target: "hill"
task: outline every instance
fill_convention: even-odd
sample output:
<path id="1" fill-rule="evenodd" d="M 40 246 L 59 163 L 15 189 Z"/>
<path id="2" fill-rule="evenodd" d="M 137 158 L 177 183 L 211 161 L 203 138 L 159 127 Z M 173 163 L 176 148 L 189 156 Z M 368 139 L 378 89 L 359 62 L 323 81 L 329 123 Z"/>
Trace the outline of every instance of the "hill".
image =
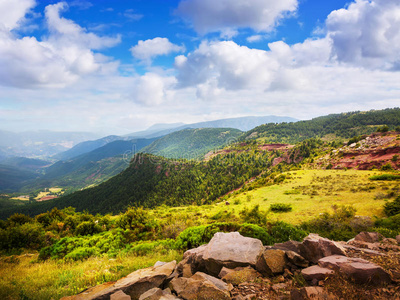
<path id="1" fill-rule="evenodd" d="M 50 162 L 44 160 L 28 158 L 24 157 L 11 157 L 1 161 L 1 164 L 22 169 L 25 169 L 33 171 L 39 170 L 51 164 Z"/>
<path id="2" fill-rule="evenodd" d="M 142 149 L 142 152 L 149 153 L 169 158 L 178 158 L 195 159 L 203 157 L 208 152 L 229 144 L 235 141 L 243 133 L 239 130 L 230 128 L 201 128 L 199 129 L 186 129 L 169 134 L 161 138 L 156 140 L 148 146 Z"/>
<path id="3" fill-rule="evenodd" d="M 323 138 L 330 140 L 339 139 L 348 139 L 352 137 L 364 134 L 370 134 L 376 131 L 379 126 L 387 125 L 390 129 L 394 129 L 400 125 L 400 108 L 394 108 L 382 110 L 373 110 L 365 112 L 351 112 L 339 114 L 333 114 L 316 118 L 311 120 L 277 124 L 271 123 L 259 126 L 247 132 L 242 139 L 252 139 L 261 138 L 269 142 L 286 143 L 293 143 L 314 137 Z"/>
<path id="4" fill-rule="evenodd" d="M 14 167 L 15 166 L 0 165 L 0 191 L 4 192 L 8 192 L 17 190 L 21 188 L 28 180 L 32 180 L 37 176 L 35 173 L 25 170 Z"/>

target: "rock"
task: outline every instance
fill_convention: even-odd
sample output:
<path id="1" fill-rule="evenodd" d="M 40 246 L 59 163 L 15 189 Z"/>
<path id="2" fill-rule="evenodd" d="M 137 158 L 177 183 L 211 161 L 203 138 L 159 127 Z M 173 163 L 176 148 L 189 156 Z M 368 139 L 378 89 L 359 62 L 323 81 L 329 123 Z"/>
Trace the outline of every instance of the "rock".
<path id="1" fill-rule="evenodd" d="M 332 300 L 337 299 L 337 298 L 329 294 L 321 287 L 304 287 L 300 289 L 295 289 L 291 291 L 291 300 L 306 300 L 310 299 L 317 300 Z"/>
<path id="2" fill-rule="evenodd" d="M 288 261 L 292 264 L 302 268 L 305 268 L 309 266 L 309 262 L 303 257 L 295 252 L 288 250 L 290 251 L 285 251 L 286 257 Z"/>
<path id="3" fill-rule="evenodd" d="M 301 243 L 297 241 L 293 241 L 292 240 L 282 243 L 278 243 L 274 244 L 273 248 L 280 249 L 286 251 L 290 250 L 291 251 L 296 252 L 294 253 L 300 254 L 300 247 Z"/>
<path id="4" fill-rule="evenodd" d="M 394 245 L 398 246 L 396 245 L 398 244 L 396 239 L 390 238 L 383 238 L 381 241 L 382 244 Z"/>
<path id="5" fill-rule="evenodd" d="M 397 243 L 398 242 L 399 245 L 400 243 L 400 235 L 397 235 L 396 238 Z"/>
<path id="6" fill-rule="evenodd" d="M 363 242 L 372 243 L 376 243 L 381 241 L 384 237 L 382 234 L 375 232 L 360 232 L 359 234 L 355 236 L 354 240 Z"/>
<path id="7" fill-rule="evenodd" d="M 322 258 L 318 262 L 321 267 L 328 268 L 341 272 L 359 284 L 368 284 L 377 286 L 382 285 L 388 284 L 392 282 L 390 275 L 384 269 L 377 265 L 373 263 L 363 259 L 357 258 L 350 258 L 338 255 L 334 255 Z"/>
<path id="8" fill-rule="evenodd" d="M 116 292 L 110 296 L 110 300 L 131 300 L 131 297 L 120 290 Z"/>
<path id="9" fill-rule="evenodd" d="M 178 297 L 188 300 L 206 300 L 210 299 L 219 300 L 226 300 L 230 299 L 230 294 L 228 291 L 224 291 L 217 288 L 214 284 L 207 280 L 198 280 L 191 278 L 178 277 L 180 278 L 175 278 L 169 283 L 169 287 L 175 292 L 177 293 Z"/>
<path id="10" fill-rule="evenodd" d="M 223 267 L 218 275 L 218 277 L 222 279 L 224 276 L 232 272 L 234 272 L 234 270 L 232 269 L 228 269 L 230 268 Z"/>
<path id="11" fill-rule="evenodd" d="M 343 246 L 347 251 L 347 249 L 355 251 L 361 253 L 366 253 L 371 255 L 380 256 L 387 256 L 387 255 L 381 252 L 375 250 L 371 250 L 366 248 L 360 248 L 355 246 L 349 245 L 343 245 Z"/>
<path id="12" fill-rule="evenodd" d="M 224 282 L 229 283 L 233 285 L 239 285 L 240 283 L 247 282 L 251 282 L 261 277 L 261 276 L 262 275 L 252 268 L 248 266 L 249 267 L 239 267 L 226 274 L 222 279 Z"/>
<path id="13" fill-rule="evenodd" d="M 288 285 L 286 284 L 288 283 L 275 283 L 277 284 L 273 284 L 271 287 L 272 290 L 278 293 L 279 291 L 286 290 Z"/>
<path id="14" fill-rule="evenodd" d="M 315 264 L 319 261 L 318 260 L 324 257 L 334 255 L 341 255 L 345 256 L 346 254 L 345 250 L 340 244 L 325 238 L 321 237 L 317 234 L 309 234 L 303 241 L 299 247 L 301 256 L 302 256 L 309 261 Z"/>
<path id="15" fill-rule="evenodd" d="M 177 269 L 178 273 L 183 274 L 183 269 L 186 268 L 185 274 L 186 274 L 185 278 L 189 275 L 189 271 L 190 269 L 190 274 L 194 274 L 198 271 L 205 271 L 205 267 L 203 257 L 205 249 L 207 245 L 202 245 L 202 246 L 192 249 L 186 251 L 183 256 L 183 260 L 178 264 Z M 185 267 L 185 265 L 188 265 L 189 267 Z"/>
<path id="16" fill-rule="evenodd" d="M 196 271 L 203 271 L 213 276 L 218 276 L 222 268 L 225 267 L 233 269 L 237 267 L 251 266 L 255 266 L 258 258 L 262 253 L 264 249 L 261 241 L 257 239 L 246 237 L 244 237 L 237 232 L 225 233 L 220 232 L 215 234 L 209 243 L 202 248 L 196 250 L 186 256 L 191 258 L 187 261 L 192 265 L 192 274 Z"/>
<path id="17" fill-rule="evenodd" d="M 173 261 L 158 267 L 151 267 L 138 270 L 115 282 L 111 282 L 96 286 L 67 299 L 74 300 L 103 300 L 110 299 L 111 295 L 121 290 L 128 295 L 134 300 L 139 300 L 140 295 L 155 287 L 160 287 L 164 282 L 173 272 L 176 266 L 176 261 Z"/>
<path id="18" fill-rule="evenodd" d="M 256 270 L 258 271 L 265 276 L 273 276 L 277 274 L 283 273 L 284 269 L 286 265 L 285 255 L 285 251 L 277 249 L 266 249 L 258 259 L 257 262 L 256 266 Z"/>
<path id="19" fill-rule="evenodd" d="M 310 282 L 312 282 L 314 280 L 321 281 L 319 280 L 324 280 L 330 275 L 334 273 L 333 270 L 326 268 L 321 267 L 317 265 L 316 265 L 309 267 L 302 270 L 301 273 L 303 275 L 304 279 Z"/>
<path id="20" fill-rule="evenodd" d="M 201 280 L 207 280 L 214 284 L 217 288 L 225 291 L 229 291 L 232 290 L 233 287 L 220 279 L 217 278 L 202 272 L 198 272 L 191 277 L 192 279 Z"/>
<path id="21" fill-rule="evenodd" d="M 173 295 L 172 295 L 169 289 L 165 290 L 161 290 L 160 288 L 154 288 L 152 289 L 151 289 L 146 292 L 139 297 L 139 300 L 173 300 L 180 299 Z"/>

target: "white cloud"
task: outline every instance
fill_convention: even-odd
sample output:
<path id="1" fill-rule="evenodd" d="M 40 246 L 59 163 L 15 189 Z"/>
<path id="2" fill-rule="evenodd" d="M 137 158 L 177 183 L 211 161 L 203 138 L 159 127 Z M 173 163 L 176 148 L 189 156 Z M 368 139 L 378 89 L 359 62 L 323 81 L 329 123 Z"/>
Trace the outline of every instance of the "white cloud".
<path id="1" fill-rule="evenodd" d="M 144 40 L 139 40 L 137 45 L 133 46 L 130 50 L 133 56 L 137 59 L 150 63 L 153 58 L 157 56 L 163 55 L 167 55 L 174 52 L 184 52 L 185 50 L 184 46 L 179 46 L 172 43 L 166 38 L 156 37 L 157 38 L 150 39 L 143 41 Z"/>
<path id="2" fill-rule="evenodd" d="M 297 10 L 298 0 L 237 0 L 233 1 L 229 0 L 182 0 L 177 8 L 176 13 L 193 24 L 194 29 L 201 34 L 205 34 L 211 32 L 220 32 L 230 28 L 234 29 L 245 28 L 251 28 L 259 32 L 268 32 L 274 29 L 281 19 Z"/>
<path id="3" fill-rule="evenodd" d="M 17 1 L 9 0 L 2 0 L 0 3 L 0 30 L 7 30 L 9 31 L 18 27 L 24 20 L 25 15 L 35 6 L 35 0 L 21 0 Z"/>
<path id="4" fill-rule="evenodd" d="M 327 36 L 333 41 L 332 55 L 340 62 L 369 68 L 388 69 L 398 69 L 400 64 L 400 2 L 397 0 L 376 0 L 372 1 L 362 0 L 357 0 L 349 5 L 348 8 L 334 11 L 328 16 L 326 23 L 327 31 Z"/>
<path id="5" fill-rule="evenodd" d="M 29 10 L 34 3 L 25 1 L 24 11 L 18 8 L 16 13 L 9 12 L 14 18 L 5 19 L 6 23 L 0 18 L 0 42 L 0 85 L 8 85 L 25 88 L 50 87 L 61 87 L 72 83 L 83 75 L 95 72 L 101 73 L 107 70 L 115 69 L 116 63 L 105 60 L 103 56 L 93 53 L 92 49 L 100 49 L 114 46 L 119 42 L 120 38 L 101 37 L 87 31 L 72 21 L 61 17 L 60 12 L 68 8 L 64 2 L 47 6 L 45 10 L 46 21 L 50 32 L 49 36 L 40 41 L 33 37 L 26 36 L 21 38 L 14 36 L 10 30 L 24 20 L 25 13 Z M 9 0 L 0 2 L 5 6 L 16 2 Z"/>
<path id="6" fill-rule="evenodd" d="M 261 35 L 253 35 L 246 38 L 246 40 L 250 43 L 258 42 L 262 40 L 263 38 L 263 36 Z"/>

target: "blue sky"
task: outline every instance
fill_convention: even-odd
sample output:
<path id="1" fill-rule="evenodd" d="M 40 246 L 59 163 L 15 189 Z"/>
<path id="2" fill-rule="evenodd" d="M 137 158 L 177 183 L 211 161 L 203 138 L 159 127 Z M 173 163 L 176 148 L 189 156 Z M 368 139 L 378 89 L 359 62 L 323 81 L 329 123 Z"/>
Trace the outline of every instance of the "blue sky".
<path id="1" fill-rule="evenodd" d="M 104 134 L 124 134 L 144 129 L 155 123 L 194 122 L 251 115 L 279 115 L 307 119 L 326 114 L 357 110 L 366 110 L 400 106 L 400 3 L 396 0 L 321 1 L 317 0 L 129 0 L 64 1 L 2 0 L 0 6 L 0 129 L 16 131 L 43 129 L 63 131 L 89 131 Z"/>

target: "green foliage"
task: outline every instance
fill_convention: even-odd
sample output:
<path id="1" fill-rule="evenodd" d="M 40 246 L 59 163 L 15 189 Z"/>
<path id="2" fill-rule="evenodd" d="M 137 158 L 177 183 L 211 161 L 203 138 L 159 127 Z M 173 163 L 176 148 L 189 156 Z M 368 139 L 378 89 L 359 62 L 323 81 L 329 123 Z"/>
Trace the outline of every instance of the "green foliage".
<path id="1" fill-rule="evenodd" d="M 249 223 L 256 224 L 261 226 L 265 226 L 267 223 L 267 216 L 266 212 L 264 212 L 260 211 L 259 206 L 260 205 L 256 205 L 251 209 L 250 210 L 246 207 L 239 213 L 244 223 Z"/>
<path id="2" fill-rule="evenodd" d="M 400 214 L 400 196 L 398 196 L 395 200 L 388 202 L 384 205 L 384 213 L 388 216 L 393 216 L 399 214 Z"/>
<path id="3" fill-rule="evenodd" d="M 270 210 L 274 212 L 288 212 L 292 210 L 292 206 L 290 204 L 280 203 L 270 204 Z"/>
<path id="4" fill-rule="evenodd" d="M 151 217 L 148 211 L 141 208 L 129 208 L 126 212 L 119 217 L 116 223 L 118 227 L 124 229 L 129 230 L 130 236 L 131 236 L 130 240 L 143 240 L 152 238 L 155 234 L 156 230 L 159 225 L 152 216 Z"/>
<path id="5" fill-rule="evenodd" d="M 40 250 L 39 258 L 42 259 L 54 258 L 59 259 L 64 258 L 68 260 L 80 260 L 85 259 L 91 256 L 96 256 L 107 255 L 110 257 L 114 257 L 120 250 L 125 249 L 127 242 L 122 229 L 117 229 L 112 231 L 104 232 L 92 236 L 78 237 L 64 237 L 51 246 L 45 247 Z"/>
<path id="6" fill-rule="evenodd" d="M 394 215 L 387 218 L 382 218 L 375 221 L 375 226 L 378 227 L 386 228 L 391 230 L 395 230 L 399 231 L 400 229 L 400 213 L 395 215 Z"/>
<path id="7" fill-rule="evenodd" d="M 148 241 L 141 241 L 134 244 L 132 244 L 128 245 L 125 251 L 129 253 L 133 253 L 137 255 L 142 256 L 158 252 L 159 253 L 165 254 L 168 250 L 176 248 L 175 247 L 175 241 L 171 239 L 164 239 L 166 240 Z"/>
<path id="8" fill-rule="evenodd" d="M 81 223 L 77 226 L 75 230 L 75 234 L 79 236 L 91 235 L 99 233 L 102 231 L 102 228 L 92 220 L 88 221 L 85 221 Z"/>
<path id="9" fill-rule="evenodd" d="M 322 236 L 326 237 L 333 240 L 348 240 L 354 237 L 358 233 L 356 229 L 351 226 L 353 221 L 355 217 L 356 210 L 351 206 L 342 206 L 338 208 L 334 206 L 334 213 L 330 214 L 331 213 L 326 212 L 312 220 L 301 224 L 301 228 L 307 232 L 317 233 Z"/>
<path id="10" fill-rule="evenodd" d="M 257 225 L 253 224 L 245 224 L 247 223 L 240 225 L 239 233 L 244 236 L 246 237 L 250 237 L 258 239 L 265 245 L 270 245 L 274 243 L 274 241 L 270 234 L 263 228 Z"/>
<path id="11" fill-rule="evenodd" d="M 40 249 L 43 245 L 45 241 L 45 232 L 40 224 L 34 223 L 25 223 L 21 225 L 17 225 L 4 229 L 0 229 L 0 250 L 4 250 L 8 251 L 12 249 L 19 249 L 23 248 L 36 249 Z"/>
<path id="12" fill-rule="evenodd" d="M 268 231 L 273 241 L 273 243 L 278 243 L 285 242 L 291 240 L 300 241 L 309 234 L 305 231 L 296 226 L 283 222 L 279 221 L 272 225 L 270 229 Z"/>
<path id="13" fill-rule="evenodd" d="M 375 175 L 370 177 L 369 179 L 372 180 L 378 180 L 387 181 L 400 180 L 400 175 L 396 174 L 383 174 L 379 175 Z"/>
<path id="14" fill-rule="evenodd" d="M 380 170 L 384 171 L 393 170 L 393 169 L 392 165 L 388 162 L 387 164 L 381 166 Z"/>
<path id="15" fill-rule="evenodd" d="M 382 125 L 384 126 L 381 126 L 377 128 L 377 132 L 382 132 L 384 133 L 389 131 L 389 127 L 386 125 Z"/>
<path id="16" fill-rule="evenodd" d="M 381 234 L 385 237 L 388 238 L 393 238 L 395 239 L 398 234 L 399 236 L 400 231 L 398 230 L 393 230 L 388 228 L 382 227 L 374 227 L 373 229 L 372 227 L 372 232 L 377 232 Z"/>

